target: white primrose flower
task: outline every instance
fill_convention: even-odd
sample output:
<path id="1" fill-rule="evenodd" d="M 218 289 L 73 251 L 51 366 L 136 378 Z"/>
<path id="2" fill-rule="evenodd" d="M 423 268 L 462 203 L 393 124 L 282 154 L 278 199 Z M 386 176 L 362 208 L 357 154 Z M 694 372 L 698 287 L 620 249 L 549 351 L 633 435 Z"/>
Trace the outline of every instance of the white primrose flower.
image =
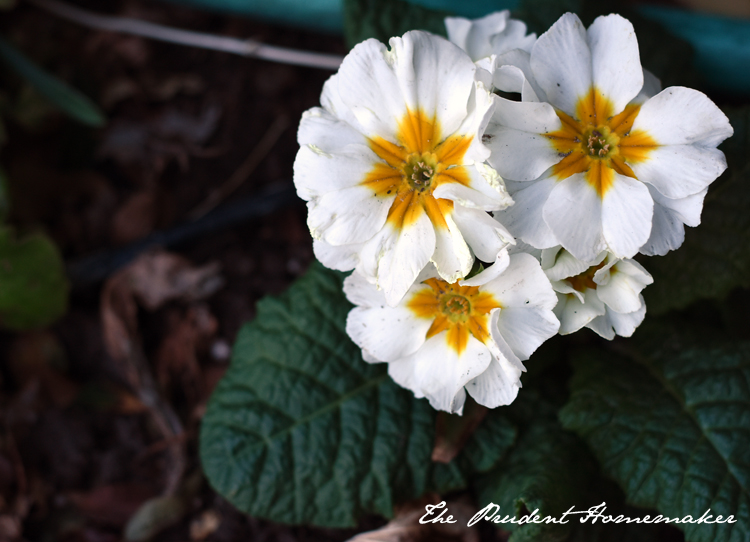
<path id="1" fill-rule="evenodd" d="M 604 338 L 610 340 L 616 335 L 630 337 L 645 317 L 646 307 L 640 291 L 653 282 L 651 275 L 638 263 L 631 259 L 622 260 L 607 252 L 601 252 L 593 262 L 583 262 L 558 245 L 541 251 L 542 267 L 557 294 L 558 302 L 554 311 L 560 322 L 559 334 L 564 335 L 575 332 L 585 326 L 591 329 Z"/>
<path id="2" fill-rule="evenodd" d="M 452 282 L 465 276 L 471 269 L 475 255 L 483 261 L 494 262 L 513 237 L 486 213 L 512 204 L 501 178 L 484 162 L 490 154 L 480 139 L 494 107 L 494 98 L 484 86 L 474 80 L 475 66 L 466 53 L 445 39 L 418 30 L 390 40 L 391 50 L 373 38 L 355 46 L 344 60 L 338 73 L 326 81 L 321 98 L 322 105 L 304 113 L 297 136 L 301 146 L 294 164 L 294 179 L 298 195 L 308 202 L 308 225 L 313 236 L 316 256 L 326 266 L 341 270 L 354 269 L 383 290 L 388 304 L 396 305 L 428 263 L 433 262 L 441 279 Z"/>
<path id="3" fill-rule="evenodd" d="M 475 61 L 494 55 L 499 55 L 515 49 L 519 49 L 530 52 L 533 45 L 536 40 L 536 34 L 526 34 L 527 27 L 522 21 L 510 18 L 510 10 L 502 10 L 474 20 L 458 17 L 446 17 L 445 23 L 448 39 L 463 49 Z"/>
<path id="4" fill-rule="evenodd" d="M 476 76 L 487 88 L 520 93 L 527 99 L 536 99 L 536 95 L 531 93 L 533 89 L 526 79 L 525 72 L 528 72 L 529 54 L 537 38 L 535 33 L 526 34 L 527 27 L 521 20 L 511 19 L 508 9 L 488 15 L 482 18 L 473 20 L 457 17 L 447 17 L 445 21 L 448 38 L 468 53 L 476 63 L 478 68 Z"/>
<path id="5" fill-rule="evenodd" d="M 542 103 L 526 97 L 517 103 L 500 98 L 484 139 L 493 153 L 489 161 L 506 179 L 508 188 L 516 203 L 513 208 L 495 215 L 513 234 L 539 249 L 562 245 L 577 258 L 590 262 L 606 249 L 619 258 L 633 257 L 640 249 L 649 254 L 662 254 L 681 245 L 684 225 L 698 225 L 706 188 L 726 169 L 725 157 L 715 146 L 734 133 L 725 115 L 703 93 L 683 87 L 670 87 L 649 98 L 659 83 L 641 68 L 637 42 L 632 25 L 619 15 L 599 16 L 587 31 L 575 14 L 566 14 L 538 39 L 531 51 L 526 83 Z"/>
<path id="6" fill-rule="evenodd" d="M 396 307 L 387 306 L 384 294 L 355 272 L 344 282 L 344 290 L 349 300 L 357 306 L 349 313 L 346 326 L 347 333 L 362 350 L 364 359 L 369 362 L 387 362 L 389 375 L 400 385 L 413 391 L 417 398 L 426 397 L 435 409 L 461 413 L 467 392 L 479 403 L 491 408 L 511 403 L 517 395 L 524 361 L 545 341 L 557 333 L 559 322 L 552 311 L 557 298 L 538 261 L 528 254 L 511 255 L 507 268 L 499 276 L 485 275 L 491 279 L 480 285 L 468 286 L 441 280 L 431 266 L 425 270 Z M 492 267 L 472 278 L 473 284 L 482 283 L 482 275 Z"/>

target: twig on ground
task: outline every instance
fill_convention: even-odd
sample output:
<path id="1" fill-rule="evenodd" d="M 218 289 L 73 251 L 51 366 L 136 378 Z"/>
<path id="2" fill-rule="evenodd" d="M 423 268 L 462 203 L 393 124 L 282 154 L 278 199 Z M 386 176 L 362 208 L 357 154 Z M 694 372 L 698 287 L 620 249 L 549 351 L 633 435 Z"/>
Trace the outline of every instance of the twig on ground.
<path id="1" fill-rule="evenodd" d="M 245 182 L 270 151 L 289 125 L 289 118 L 283 115 L 276 118 L 246 159 L 227 181 L 218 188 L 210 193 L 206 200 L 205 200 L 188 214 L 189 219 L 196 220 L 212 210 Z"/>
<path id="2" fill-rule="evenodd" d="M 275 62 L 323 69 L 338 70 L 343 57 L 336 55 L 311 52 L 268 45 L 249 39 L 241 39 L 173 28 L 141 20 L 130 18 L 101 15 L 55 0 L 26 0 L 34 5 L 60 17 L 94 29 L 125 33 L 167 42 L 258 58 Z"/>

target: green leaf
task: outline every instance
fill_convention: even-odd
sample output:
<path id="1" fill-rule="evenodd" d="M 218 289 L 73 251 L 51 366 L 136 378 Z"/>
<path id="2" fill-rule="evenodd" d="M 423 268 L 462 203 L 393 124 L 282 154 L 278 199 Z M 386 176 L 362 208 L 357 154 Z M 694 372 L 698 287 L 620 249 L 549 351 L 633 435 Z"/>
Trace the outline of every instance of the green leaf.
<path id="1" fill-rule="evenodd" d="M 750 343 L 735 343 L 696 345 L 695 333 L 667 333 L 651 332 L 652 339 L 646 342 L 648 356 L 637 355 L 627 358 L 597 349 L 580 355 L 576 361 L 570 401 L 561 412 L 561 423 L 585 439 L 597 457 L 604 472 L 621 486 L 632 505 L 655 508 L 666 517 L 699 519 L 710 507 L 713 517 L 733 515 L 737 522 L 732 524 L 678 524 L 686 533 L 687 539 L 696 542 L 710 541 L 737 542 L 750 540 L 750 374 Z"/>
<path id="2" fill-rule="evenodd" d="M 644 264 L 654 277 L 654 284 L 645 290 L 644 294 L 650 314 L 661 314 L 673 309 L 683 308 L 700 299 L 710 298 L 723 299 L 734 287 L 750 287 L 750 180 L 750 107 L 725 110 L 736 133 L 720 147 L 727 154 L 728 170 L 710 187 L 705 201 L 701 224 L 696 228 L 686 228 L 685 242 L 679 249 L 661 257 L 649 258 Z"/>
<path id="3" fill-rule="evenodd" d="M 563 430 L 555 419 L 544 413 L 545 405 L 535 392 L 524 387 L 510 409 L 517 410 L 523 408 L 535 410 L 537 414 L 519 440 L 496 469 L 479 479 L 477 483 L 479 504 L 483 506 L 491 502 L 500 506 L 499 515 L 518 518 L 536 510 L 541 518 L 548 516 L 558 518 L 573 505 L 578 509 L 586 509 L 585 494 L 596 469 L 596 463 L 576 436 Z M 568 540 L 577 522 L 577 517 L 570 516 L 567 524 L 528 524 L 520 526 L 512 523 L 501 523 L 496 526 L 514 531 L 510 542 L 543 540 L 553 542 Z"/>
<path id="4" fill-rule="evenodd" d="M 644 542 L 657 539 L 657 530 L 650 526 L 581 523 L 582 515 L 563 515 L 573 506 L 578 513 L 605 502 L 607 514 L 639 517 L 639 512 L 625 506 L 623 493 L 611 482 L 602 479 L 597 463 L 583 441 L 573 433 L 564 430 L 557 419 L 558 409 L 557 401 L 550 401 L 548 387 L 556 382 L 558 389 L 565 378 L 552 374 L 525 384 L 516 401 L 505 410 L 505 415 L 520 427 L 525 427 L 516 443 L 497 467 L 490 472 L 477 477 L 475 484 L 480 508 L 491 502 L 500 506 L 498 513 L 503 520 L 507 515 L 518 519 L 535 511 L 540 521 L 547 517 L 564 520 L 564 524 L 547 523 L 518 525 L 510 522 L 495 524 L 500 528 L 512 531 L 510 542 L 530 541 L 563 542 L 610 542 L 623 541 Z"/>
<path id="5" fill-rule="evenodd" d="M 69 287 L 65 274 L 63 261 L 55 244 L 43 234 L 34 234 L 17 241 L 10 228 L 0 228 L 0 327 L 18 330 L 47 326 L 66 312 Z"/>
<path id="6" fill-rule="evenodd" d="M 285 523 L 341 527 L 356 525 L 359 516 L 376 513 L 390 518 L 394 504 L 418 497 L 428 490 L 458 489 L 467 485 L 465 473 L 493 467 L 513 441 L 516 430 L 501 416 L 488 416 L 458 458 L 447 465 L 430 463 L 434 437 L 435 413 L 425 400 L 416 400 L 411 392 L 398 387 L 388 376 L 385 365 L 364 363 L 361 353 L 344 332 L 346 316 L 351 307 L 342 293 L 342 275 L 316 264 L 288 292 L 277 298 L 267 298 L 259 302 L 257 319 L 243 328 L 235 345 L 231 367 L 210 400 L 201 431 L 201 456 L 205 472 L 214 488 L 238 508 L 251 515 Z"/>
<path id="7" fill-rule="evenodd" d="M 63 112 L 82 123 L 96 127 L 104 126 L 106 120 L 104 113 L 86 96 L 68 86 L 60 80 L 48 74 L 4 40 L 0 38 L 0 58 L 10 67 L 35 87 L 38 91 Z"/>
<path id="8" fill-rule="evenodd" d="M 350 47 L 369 38 L 375 38 L 382 42 L 387 44 L 391 37 L 400 36 L 410 30 L 424 30 L 446 37 L 446 30 L 444 24 L 444 18 L 452 14 L 442 11 L 432 10 L 401 0 L 343 0 L 344 32 L 347 43 Z"/>

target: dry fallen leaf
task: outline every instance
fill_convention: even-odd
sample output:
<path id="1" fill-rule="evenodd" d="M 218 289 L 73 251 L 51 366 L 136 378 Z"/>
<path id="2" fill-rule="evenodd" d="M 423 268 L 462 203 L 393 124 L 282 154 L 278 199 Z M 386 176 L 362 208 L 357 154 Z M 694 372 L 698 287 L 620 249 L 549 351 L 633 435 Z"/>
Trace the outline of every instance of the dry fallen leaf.
<path id="1" fill-rule="evenodd" d="M 156 224 L 157 210 L 157 199 L 155 191 L 147 189 L 138 192 L 129 197 L 117 210 L 112 218 L 111 229 L 111 238 L 113 243 L 118 245 L 128 243 L 144 237 L 153 231 Z"/>
<path id="2" fill-rule="evenodd" d="M 108 352 L 114 360 L 120 362 L 131 359 L 135 352 L 140 351 L 140 340 L 137 327 L 138 302 L 147 310 L 154 311 L 169 301 L 181 299 L 188 302 L 206 298 L 218 290 L 223 284 L 223 280 L 219 274 L 219 264 L 215 262 L 199 267 L 194 266 L 186 259 L 178 255 L 159 250 L 145 254 L 107 280 L 103 289 L 101 301 L 101 311 L 105 343 Z M 131 384 L 136 384 L 138 380 L 137 376 L 126 371 L 124 375 Z"/>
<path id="3" fill-rule="evenodd" d="M 211 340 L 218 329 L 218 322 L 205 304 L 196 304 L 189 307 L 185 314 L 175 314 L 167 332 L 156 354 L 156 362 L 158 379 L 163 389 L 168 389 L 174 377 L 180 378 L 180 386 L 184 391 L 191 404 L 196 404 L 203 396 L 203 379 L 198 360 L 198 354 L 207 350 Z"/>
<path id="4" fill-rule="evenodd" d="M 426 514 L 425 506 L 430 504 L 434 505 L 440 503 L 442 499 L 438 495 L 430 494 L 420 499 L 403 504 L 394 510 L 394 519 L 380 529 L 363 533 L 352 538 L 347 542 L 479 542 L 479 533 L 475 527 L 467 527 L 467 523 L 476 512 L 475 507 L 463 499 L 447 502 L 445 507 L 449 510 L 442 515 L 445 520 L 451 515 L 456 523 L 428 523 L 420 524 L 419 520 Z M 436 510 L 430 518 L 434 518 L 440 514 L 440 510 Z"/>
<path id="5" fill-rule="evenodd" d="M 97 523 L 119 527 L 123 527 L 144 502 L 156 495 L 155 487 L 141 483 L 124 483 L 101 486 L 86 492 L 69 493 L 68 497 L 81 513 Z"/>
<path id="6" fill-rule="evenodd" d="M 170 404 L 163 399 L 153 377 L 141 343 L 137 320 L 138 304 L 152 311 L 173 300 L 194 301 L 210 296 L 223 285 L 217 262 L 196 268 L 183 257 L 160 250 L 144 254 L 128 266 L 107 280 L 102 291 L 100 306 L 105 347 L 115 364 L 120 375 L 129 384 L 140 400 L 148 409 L 164 440 L 170 443 L 170 459 L 164 496 L 170 496 L 176 491 L 186 464 L 182 424 Z"/>

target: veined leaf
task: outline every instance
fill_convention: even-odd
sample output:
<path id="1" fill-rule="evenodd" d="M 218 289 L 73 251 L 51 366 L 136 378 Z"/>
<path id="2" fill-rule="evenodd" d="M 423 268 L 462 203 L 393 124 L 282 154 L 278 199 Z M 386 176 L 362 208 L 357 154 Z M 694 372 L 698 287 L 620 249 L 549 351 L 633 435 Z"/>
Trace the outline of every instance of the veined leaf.
<path id="1" fill-rule="evenodd" d="M 350 306 L 342 292 L 342 276 L 317 264 L 284 295 L 260 301 L 256 320 L 243 328 L 235 345 L 231 368 L 212 396 L 201 430 L 201 456 L 205 471 L 212 485 L 239 509 L 254 516 L 286 523 L 342 527 L 355 525 L 360 515 L 376 513 L 390 518 L 394 504 L 415 498 L 430 490 L 446 490 L 466 486 L 466 473 L 493 467 L 513 441 L 516 429 L 501 417 L 489 415 L 460 456 L 448 465 L 431 463 L 430 458 L 434 442 L 435 413 L 425 400 L 416 400 L 411 392 L 398 387 L 387 375 L 385 364 L 370 365 L 362 360 L 360 350 L 350 340 L 343 329 Z"/>
<path id="2" fill-rule="evenodd" d="M 104 125 L 106 121 L 105 115 L 88 97 L 73 89 L 57 78 L 45 72 L 25 56 L 5 41 L 0 38 L 0 58 L 10 67 L 29 82 L 35 89 L 66 114 L 82 123 L 96 127 Z"/>
<path id="3" fill-rule="evenodd" d="M 17 330 L 46 326 L 64 314 L 66 309 L 69 288 L 64 270 L 64 264 L 57 248 L 51 240 L 42 234 L 36 234 L 17 240 L 11 228 L 3 227 L 0 230 L 0 326 Z"/>
<path id="4" fill-rule="evenodd" d="M 712 524 L 679 524 L 691 542 L 737 542 L 750 540 L 750 343 L 735 343 L 697 346 L 684 334 L 658 333 L 659 341 L 650 341 L 647 356 L 634 356 L 630 359 L 599 350 L 587 352 L 576 360 L 570 403 L 561 411 L 561 421 L 565 427 L 575 431 L 585 439 L 599 460 L 605 474 L 617 481 L 632 504 L 656 509 L 666 517 L 700 519 L 709 508 L 712 518 L 734 516 L 736 523 Z"/>

